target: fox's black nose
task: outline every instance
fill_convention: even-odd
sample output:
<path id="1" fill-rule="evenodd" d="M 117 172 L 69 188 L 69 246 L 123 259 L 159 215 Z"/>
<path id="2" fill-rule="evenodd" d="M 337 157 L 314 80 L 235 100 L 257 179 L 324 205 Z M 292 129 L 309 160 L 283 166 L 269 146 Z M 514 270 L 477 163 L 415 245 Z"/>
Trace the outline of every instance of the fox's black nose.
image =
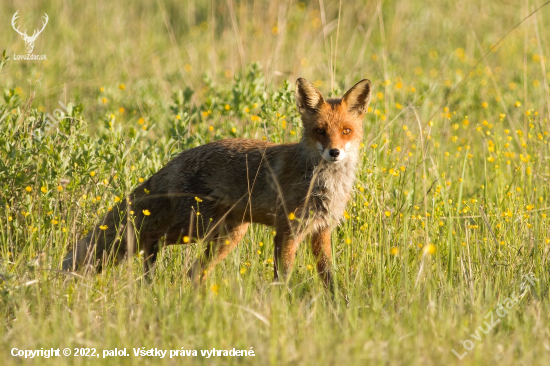
<path id="1" fill-rule="evenodd" d="M 329 155 L 334 158 L 338 157 L 340 155 L 340 151 L 337 149 L 332 149 L 329 151 Z"/>

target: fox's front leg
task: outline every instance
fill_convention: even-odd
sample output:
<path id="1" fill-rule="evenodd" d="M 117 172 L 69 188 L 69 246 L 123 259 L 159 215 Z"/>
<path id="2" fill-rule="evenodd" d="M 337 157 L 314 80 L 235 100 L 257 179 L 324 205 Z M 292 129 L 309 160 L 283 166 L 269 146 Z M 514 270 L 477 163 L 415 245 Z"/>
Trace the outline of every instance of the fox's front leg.
<path id="1" fill-rule="evenodd" d="M 286 224 L 284 227 L 276 229 L 276 234 L 274 240 L 275 247 L 274 262 L 274 280 L 282 279 L 283 281 L 287 281 L 289 273 L 292 269 L 293 264 L 298 246 L 304 235 L 296 235 Z"/>
<path id="2" fill-rule="evenodd" d="M 317 261 L 317 270 L 319 274 L 322 278 L 327 288 L 332 289 L 332 282 L 331 265 L 332 261 L 331 244 L 331 232 L 330 228 L 324 228 L 312 234 L 312 248 L 313 254 Z"/>

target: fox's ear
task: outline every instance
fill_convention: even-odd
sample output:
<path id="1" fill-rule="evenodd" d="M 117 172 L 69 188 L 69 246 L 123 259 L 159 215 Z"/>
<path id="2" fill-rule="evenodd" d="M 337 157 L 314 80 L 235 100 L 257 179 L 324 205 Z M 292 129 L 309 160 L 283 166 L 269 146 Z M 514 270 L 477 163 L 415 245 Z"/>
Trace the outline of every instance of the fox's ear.
<path id="1" fill-rule="evenodd" d="M 362 118 L 367 111 L 368 107 L 371 97 L 371 82 L 367 79 L 363 79 L 352 87 L 343 97 L 342 102 L 347 106 L 348 112 L 360 118 Z"/>
<path id="2" fill-rule="evenodd" d="M 314 112 L 318 110 L 320 106 L 324 103 L 324 99 L 321 93 L 314 87 L 312 83 L 303 78 L 299 78 L 296 82 L 296 86 L 295 95 L 298 111 L 302 114 L 307 111 Z"/>

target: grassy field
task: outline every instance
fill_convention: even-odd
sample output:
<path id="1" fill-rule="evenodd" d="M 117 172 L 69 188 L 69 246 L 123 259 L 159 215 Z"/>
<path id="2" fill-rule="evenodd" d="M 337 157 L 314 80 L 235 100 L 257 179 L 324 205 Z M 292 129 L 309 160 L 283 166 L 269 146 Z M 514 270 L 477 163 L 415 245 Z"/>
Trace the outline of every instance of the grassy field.
<path id="1" fill-rule="evenodd" d="M 0 364 L 95 364 L 446 365 L 545 365 L 550 356 L 550 221 L 550 99 L 549 88 L 550 4 L 517 25 L 544 3 L 539 0 L 478 2 L 367 1 L 363 2 L 315 1 L 118 1 L 72 2 L 53 0 L 36 4 L 18 0 L 0 3 L 0 50 L 7 49 L 0 70 L 0 235 Z M 302 127 L 294 104 L 294 80 L 301 75 L 311 81 L 326 95 L 339 95 L 364 77 L 372 80 L 374 93 L 364 124 L 365 137 L 355 188 L 341 225 L 332 234 L 337 294 L 331 297 L 315 274 L 315 262 L 305 241 L 300 248 L 289 287 L 273 284 L 273 229 L 253 225 L 238 248 L 214 272 L 204 285 L 195 290 L 185 274 L 202 245 L 163 248 L 153 283 L 144 282 L 140 257 L 87 277 L 58 270 L 67 250 L 140 182 L 155 172 L 180 151 L 223 138 L 242 137 L 281 142 L 299 141 Z M 14 61 L 13 54 L 25 54 L 24 42 L 9 25 L 17 9 L 21 30 L 38 28 L 45 12 L 50 21 L 36 41 L 34 54 L 47 54 L 47 61 Z M 77 356 L 27 359 L 10 355 L 13 349 L 95 349 L 100 358 Z M 134 356 L 134 348 L 198 351 L 198 357 Z M 255 357 L 201 356 L 200 350 L 251 350 Z M 131 356 L 103 358 L 103 350 L 126 349 Z"/>

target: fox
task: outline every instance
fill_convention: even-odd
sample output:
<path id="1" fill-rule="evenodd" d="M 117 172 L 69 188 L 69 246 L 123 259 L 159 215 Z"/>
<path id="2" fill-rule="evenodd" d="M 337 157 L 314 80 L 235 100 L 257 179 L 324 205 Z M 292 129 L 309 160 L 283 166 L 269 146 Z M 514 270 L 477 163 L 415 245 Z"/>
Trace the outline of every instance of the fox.
<path id="1" fill-rule="evenodd" d="M 299 244 L 309 237 L 318 273 L 325 285 L 331 288 L 333 281 L 331 232 L 342 219 L 355 179 L 363 133 L 363 122 L 371 97 L 371 82 L 367 79 L 360 80 L 340 98 L 325 98 L 312 83 L 303 78 L 296 80 L 295 94 L 296 106 L 302 120 L 303 132 L 299 142 L 278 144 L 262 140 L 236 138 L 220 140 L 182 151 L 157 172 L 132 191 L 127 199 L 121 201 L 83 238 L 79 240 L 63 259 L 62 266 L 63 271 L 76 271 L 86 267 L 99 271 L 108 262 L 119 262 L 127 255 L 143 252 L 145 274 L 152 274 L 161 245 L 205 243 L 206 247 L 186 272 L 195 285 L 205 279 L 215 266 L 237 247 L 252 222 L 274 228 L 274 281 L 287 281 L 291 272 Z"/>

